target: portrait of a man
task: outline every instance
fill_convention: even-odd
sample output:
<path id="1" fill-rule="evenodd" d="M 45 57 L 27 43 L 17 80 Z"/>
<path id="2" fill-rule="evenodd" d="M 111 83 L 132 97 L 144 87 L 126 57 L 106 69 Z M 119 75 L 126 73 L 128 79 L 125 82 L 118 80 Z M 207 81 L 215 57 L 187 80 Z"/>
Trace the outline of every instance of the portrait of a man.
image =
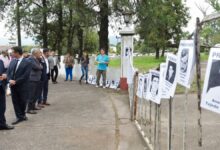
<path id="1" fill-rule="evenodd" d="M 189 49 L 184 48 L 184 50 L 183 48 L 181 52 L 180 63 L 180 72 L 182 73 L 186 73 L 187 72 L 188 64 L 189 53 Z"/>
<path id="2" fill-rule="evenodd" d="M 166 75 L 166 80 L 171 83 L 173 83 L 175 78 L 176 72 L 176 64 L 174 62 L 170 61 L 168 63 L 168 67 Z"/>
<path id="3" fill-rule="evenodd" d="M 211 67 L 209 79 L 208 84 L 207 93 L 210 89 L 220 86 L 220 60 L 213 60 Z M 220 91 L 216 91 L 217 93 L 220 92 Z"/>
<path id="4" fill-rule="evenodd" d="M 158 94 L 159 84 L 159 77 L 154 75 L 152 75 L 152 77 L 150 91 L 153 97 L 154 97 Z"/>
<path id="5" fill-rule="evenodd" d="M 147 78 L 145 76 L 144 81 L 144 93 L 148 92 L 147 91 L 147 86 L 148 82 L 147 84 Z"/>

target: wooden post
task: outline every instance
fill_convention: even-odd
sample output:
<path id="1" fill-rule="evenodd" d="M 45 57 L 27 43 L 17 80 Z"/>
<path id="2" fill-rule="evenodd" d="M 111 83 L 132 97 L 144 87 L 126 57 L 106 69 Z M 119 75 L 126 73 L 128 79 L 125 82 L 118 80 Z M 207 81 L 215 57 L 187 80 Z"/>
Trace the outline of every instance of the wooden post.
<path id="1" fill-rule="evenodd" d="M 168 140 L 168 150 L 172 150 L 172 107 L 173 99 L 174 98 L 170 97 L 169 104 L 169 125 Z"/>
<path id="2" fill-rule="evenodd" d="M 134 77 L 134 88 L 133 86 L 134 92 L 134 117 L 133 115 L 134 120 L 136 120 L 137 110 L 137 104 L 138 98 L 136 94 L 137 88 L 137 81 L 138 73 L 137 71 Z"/>
<path id="3" fill-rule="evenodd" d="M 158 150 L 161 150 L 161 104 L 159 104 L 158 107 Z"/>
<path id="4" fill-rule="evenodd" d="M 158 118 L 157 120 L 158 113 L 157 115 L 158 111 L 158 104 L 155 104 L 155 110 L 154 114 L 155 112 L 154 123 L 154 150 L 158 149 L 157 148 L 157 122 Z"/>
<path id="5" fill-rule="evenodd" d="M 151 144 L 152 142 L 152 128 L 151 130 L 152 126 L 152 114 L 151 116 L 152 112 L 152 102 L 150 100 L 150 107 L 149 112 L 150 118 L 149 122 L 150 120 L 150 124 L 149 133 L 150 135 L 149 140 Z"/>
<path id="6" fill-rule="evenodd" d="M 188 109 L 187 111 L 188 103 L 188 90 L 186 87 L 185 92 L 185 96 L 184 111 L 184 119 L 183 134 L 183 150 L 186 150 L 186 141 L 187 129 L 186 131 L 187 127 L 186 129 L 187 123 L 187 113 Z"/>
<path id="7" fill-rule="evenodd" d="M 198 104 L 198 130 L 199 128 L 198 135 L 198 144 L 201 148 L 202 146 L 202 111 L 200 106 L 201 100 L 201 82 L 200 84 L 201 78 L 201 74 L 200 57 L 200 46 L 199 33 L 201 26 L 199 18 L 197 18 L 196 21 L 196 28 L 194 37 L 195 39 L 194 41 L 195 43 L 196 62 L 196 70 L 197 82 L 198 94 L 197 92 Z"/>

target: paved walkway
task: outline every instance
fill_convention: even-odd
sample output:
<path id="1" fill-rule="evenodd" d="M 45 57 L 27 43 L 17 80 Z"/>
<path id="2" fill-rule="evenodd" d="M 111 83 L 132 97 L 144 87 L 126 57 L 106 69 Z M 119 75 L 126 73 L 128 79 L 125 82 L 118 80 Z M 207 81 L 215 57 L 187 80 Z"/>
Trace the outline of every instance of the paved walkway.
<path id="1" fill-rule="evenodd" d="M 16 129 L 11 131 L 0 131 L 0 150 L 144 150 L 145 146 L 134 124 L 129 121 L 129 113 L 128 98 L 127 94 L 123 94 L 109 89 L 98 89 L 90 85 L 79 85 L 77 81 L 69 82 L 60 81 L 57 85 L 50 84 L 49 99 L 50 104 L 52 105 L 39 111 L 39 113 L 35 115 L 28 115 L 29 120 L 16 126 Z M 11 103 L 11 97 L 7 97 L 7 110 L 6 114 L 8 123 L 11 123 L 15 118 Z"/>

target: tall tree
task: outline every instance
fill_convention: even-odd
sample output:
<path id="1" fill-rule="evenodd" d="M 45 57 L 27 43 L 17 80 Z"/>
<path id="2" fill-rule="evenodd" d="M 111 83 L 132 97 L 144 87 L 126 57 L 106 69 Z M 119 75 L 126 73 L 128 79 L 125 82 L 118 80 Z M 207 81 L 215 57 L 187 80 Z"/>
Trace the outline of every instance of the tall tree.
<path id="1" fill-rule="evenodd" d="M 16 0 L 16 20 L 17 32 L 17 36 L 18 46 L 21 46 L 21 26 L 20 19 L 21 21 L 20 14 L 20 0 Z"/>
<path id="2" fill-rule="evenodd" d="M 152 0 L 144 1 L 146 0 L 141 0 L 137 2 L 137 7 L 136 9 L 139 22 L 137 29 L 137 30 L 140 35 L 141 39 L 144 39 L 148 47 L 151 48 L 155 49 L 156 54 L 156 58 L 159 58 L 160 51 L 161 49 L 165 50 L 167 47 L 171 47 L 176 46 L 176 48 L 178 44 L 182 34 L 183 34 L 182 27 L 183 27 L 187 24 L 188 16 L 188 12 L 186 7 L 178 0 L 169 1 L 157 0 L 159 1 Z"/>
<path id="3" fill-rule="evenodd" d="M 108 33 L 109 21 L 108 19 L 109 15 L 109 9 L 108 0 L 100 0 L 98 4 L 99 4 L 100 11 L 99 12 L 100 25 L 99 36 L 99 46 L 100 48 L 104 48 L 105 49 L 107 54 L 108 54 L 109 46 L 108 36 L 109 32 Z"/>

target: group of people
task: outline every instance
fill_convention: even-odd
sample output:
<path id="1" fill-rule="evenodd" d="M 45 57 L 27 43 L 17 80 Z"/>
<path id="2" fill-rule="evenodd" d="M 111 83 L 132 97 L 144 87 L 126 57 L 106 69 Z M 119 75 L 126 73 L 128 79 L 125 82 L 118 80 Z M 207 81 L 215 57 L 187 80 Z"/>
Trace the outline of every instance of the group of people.
<path id="1" fill-rule="evenodd" d="M 59 60 L 54 51 L 50 51 L 46 48 L 41 49 L 37 48 L 33 48 L 30 54 L 24 53 L 21 47 L 15 47 L 10 48 L 10 56 L 7 51 L 2 51 L 2 55 L 0 57 L 0 130 L 7 130 L 14 129 L 14 126 L 10 126 L 6 122 L 5 116 L 6 106 L 6 88 L 8 84 L 10 89 L 12 101 L 16 118 L 12 123 L 12 125 L 15 125 L 24 121 L 28 120 L 26 113 L 31 114 L 37 114 L 37 110 L 40 110 L 46 106 L 51 105 L 47 102 L 48 92 L 48 86 L 50 78 L 53 84 L 57 84 L 58 71 L 60 67 Z M 99 80 L 100 82 L 101 75 L 103 80 L 103 89 L 106 85 L 106 72 L 108 65 L 109 61 L 109 57 L 105 54 L 105 50 L 101 48 L 100 53 L 96 58 L 97 70 L 97 87 L 101 86 Z M 88 74 L 89 58 L 88 54 L 84 53 L 79 59 L 81 64 L 82 75 L 79 81 L 80 85 L 84 77 L 87 85 L 88 83 Z M 68 53 L 64 58 L 63 62 L 65 65 L 66 77 L 65 81 L 67 81 L 70 75 L 70 81 L 74 80 L 73 79 L 72 72 L 74 65 L 74 57 Z"/>
<path id="2" fill-rule="evenodd" d="M 51 51 L 51 52 L 46 48 L 41 49 L 37 48 L 32 49 L 30 56 L 23 55 L 23 51 L 21 47 L 11 47 L 11 55 L 8 55 L 7 51 L 3 51 L 0 60 L 0 130 L 7 130 L 14 129 L 13 126 L 9 126 L 6 122 L 5 116 L 6 104 L 6 88 L 8 83 L 10 88 L 12 101 L 16 118 L 12 123 L 12 125 L 15 125 L 24 121 L 28 120 L 26 113 L 33 114 L 37 114 L 36 110 L 39 110 L 45 107 L 51 105 L 47 102 L 48 90 L 48 85 L 51 74 L 52 82 L 56 85 L 57 81 L 59 62 L 58 58 L 55 56 L 55 52 Z"/>

